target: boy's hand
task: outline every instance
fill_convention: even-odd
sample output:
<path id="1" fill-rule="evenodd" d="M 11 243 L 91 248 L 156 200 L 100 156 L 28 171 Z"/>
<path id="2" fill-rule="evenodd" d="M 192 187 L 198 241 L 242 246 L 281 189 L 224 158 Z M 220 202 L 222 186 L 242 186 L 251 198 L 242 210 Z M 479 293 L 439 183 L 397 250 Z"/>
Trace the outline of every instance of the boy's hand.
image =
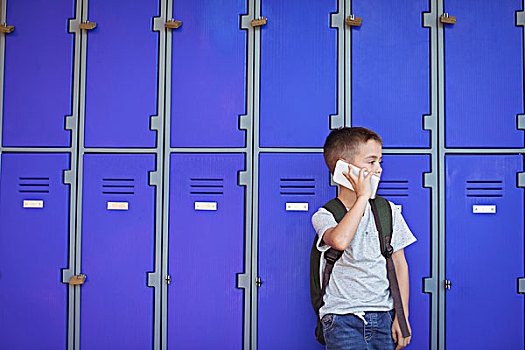
<path id="1" fill-rule="evenodd" d="M 391 330 L 392 332 L 392 337 L 394 341 L 397 345 L 395 349 L 395 350 L 399 350 L 404 348 L 405 347 L 410 343 L 411 337 L 403 338 L 402 332 L 400 327 L 398 321 L 397 315 L 396 315 L 393 322 Z M 407 318 L 407 324 L 409 332 L 411 333 L 411 328 Z"/>
<path id="2" fill-rule="evenodd" d="M 348 172 L 341 173 L 349 180 L 353 187 L 357 197 L 361 197 L 362 196 L 368 199 L 370 198 L 372 194 L 371 183 L 370 179 L 373 173 L 369 172 L 366 177 L 364 175 L 365 169 L 363 168 L 360 169 L 358 178 L 356 177 L 352 171 L 350 165 L 348 168 Z"/>

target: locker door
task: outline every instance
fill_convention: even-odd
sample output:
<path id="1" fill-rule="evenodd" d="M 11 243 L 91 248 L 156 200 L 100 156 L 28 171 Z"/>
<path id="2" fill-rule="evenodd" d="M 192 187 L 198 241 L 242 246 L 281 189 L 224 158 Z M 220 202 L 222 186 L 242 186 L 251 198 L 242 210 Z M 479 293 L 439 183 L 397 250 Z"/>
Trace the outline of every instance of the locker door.
<path id="1" fill-rule="evenodd" d="M 457 18 L 456 24 L 444 24 L 445 62 L 445 141 L 447 147 L 523 147 L 523 131 L 517 130 L 516 115 L 523 113 L 523 29 L 515 25 L 515 11 L 523 9 L 521 0 L 496 1 L 482 1 L 444 0 L 444 11 Z"/>
<path id="2" fill-rule="evenodd" d="M 97 23 L 97 27 L 88 32 L 87 53 L 85 124 L 85 147 L 155 147 L 155 132 L 150 129 L 150 117 L 157 113 L 157 73 L 159 34 L 152 31 L 153 17 L 159 15 L 158 0 L 138 1 L 113 1 L 89 0 L 89 20 Z"/>
<path id="3" fill-rule="evenodd" d="M 368 127 L 382 135 L 386 147 L 429 147 L 429 133 L 421 128 L 423 115 L 430 113 L 429 98 L 429 28 L 423 28 L 421 22 L 422 12 L 428 11 L 429 2 L 424 0 L 410 1 L 352 1 L 352 10 L 355 16 L 364 18 L 361 27 L 355 27 L 351 30 L 352 40 L 352 125 Z"/>
<path id="4" fill-rule="evenodd" d="M 244 169 L 244 156 L 239 154 L 172 154 L 171 159 L 169 245 L 169 273 L 173 278 L 168 290 L 168 349 L 242 349 L 243 295 L 241 290 L 236 288 L 236 273 L 243 273 L 244 221 L 244 188 L 237 185 L 238 172 Z"/>
<path id="5" fill-rule="evenodd" d="M 446 296 L 446 341 L 447 349 L 523 349 L 523 296 L 517 294 L 516 283 L 517 277 L 523 276 L 523 239 L 524 235 L 523 218 L 524 208 L 523 190 L 516 188 L 516 173 L 523 171 L 522 155 L 447 155 L 446 163 L 446 278 L 451 281 L 452 285 Z M 495 213 L 479 213 L 480 211 L 494 209 Z"/>
<path id="6" fill-rule="evenodd" d="M 147 287 L 147 273 L 154 271 L 154 187 L 148 185 L 149 172 L 155 170 L 155 155 L 103 155 L 87 154 L 84 161 L 84 179 L 82 229 L 82 271 L 87 277 L 85 284 L 81 287 L 80 342 L 82 349 L 142 349 L 151 348 L 153 341 L 152 335 L 153 319 L 153 289 Z"/>
<path id="7" fill-rule="evenodd" d="M 329 187 L 329 174 L 324 163 L 322 154 L 260 154 L 259 199 L 259 257 L 258 268 L 263 284 L 258 290 L 258 348 L 262 350 L 267 349 L 321 349 L 314 336 L 316 317 L 311 305 L 309 287 L 309 263 L 311 246 L 316 234 L 311 223 L 311 217 L 316 210 L 336 195 L 335 187 Z M 301 207 L 299 210 L 287 208 L 290 204 Z"/>
<path id="8" fill-rule="evenodd" d="M 67 285 L 61 284 L 61 269 L 68 267 L 68 231 L 69 187 L 63 184 L 63 171 L 69 169 L 69 156 L 64 154 L 3 154 L 1 165 L 0 200 L 0 301 L 0 349 L 62 349 L 66 348 L 67 308 Z"/>
<path id="9" fill-rule="evenodd" d="M 173 0 L 173 12 L 175 17 L 183 22 L 182 26 L 172 32 L 171 113 L 171 146 L 176 147 L 244 147 L 244 131 L 238 130 L 239 116 L 245 113 L 246 31 L 239 28 L 239 16 L 247 12 L 245 0 L 212 1 L 202 0 L 185 1 Z M 193 129 L 197 132 L 187 132 Z"/>
<path id="10" fill-rule="evenodd" d="M 410 282 L 409 317 L 412 333 L 410 347 L 414 349 L 428 349 L 430 342 L 429 336 L 430 322 L 430 296 L 422 293 L 422 278 L 431 276 L 430 257 L 430 238 L 430 190 L 423 187 L 423 173 L 430 171 L 430 158 L 426 155 L 383 155 L 383 173 L 378 191 L 379 195 L 398 205 L 406 221 L 418 241 L 404 249 L 409 268 Z"/>
<path id="11" fill-rule="evenodd" d="M 0 128 L 3 135 L 3 146 L 66 147 L 70 145 L 69 132 L 64 129 L 65 117 L 71 114 L 71 95 L 73 35 L 67 32 L 68 18 L 74 17 L 74 1 L 68 0 L 53 1 L 52 7 L 48 1 L 8 0 L 6 13 L 7 23 L 16 27 L 13 32 L 5 35 L 5 52 L 3 114 L 3 124 Z"/>
<path id="12" fill-rule="evenodd" d="M 337 29 L 330 27 L 330 13 L 337 12 L 337 1 L 299 1 L 261 0 L 262 15 L 268 18 L 267 24 L 261 28 L 260 109 L 260 146 L 265 147 L 318 147 L 323 145 L 325 136 L 329 130 L 330 114 L 337 114 L 336 101 L 337 49 Z"/>

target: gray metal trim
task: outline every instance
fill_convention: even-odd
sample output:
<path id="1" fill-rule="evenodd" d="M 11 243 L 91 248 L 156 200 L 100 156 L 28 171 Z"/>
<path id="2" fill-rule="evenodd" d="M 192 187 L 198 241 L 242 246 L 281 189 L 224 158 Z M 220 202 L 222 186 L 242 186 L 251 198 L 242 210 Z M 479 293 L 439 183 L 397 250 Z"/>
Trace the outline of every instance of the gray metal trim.
<path id="1" fill-rule="evenodd" d="M 245 147 L 243 148 L 170 148 L 169 151 L 171 153 L 243 153 L 251 151 L 251 147 Z M 243 119 L 247 117 L 246 115 L 242 115 L 238 117 Z M 241 130 L 251 131 L 251 126 L 249 129 L 245 129 L 241 128 Z M 249 139 L 248 134 L 246 137 L 247 141 Z M 251 118 L 251 113 L 250 116 Z"/>
<path id="2" fill-rule="evenodd" d="M 344 126 L 345 120 L 345 81 L 344 77 L 345 57 L 344 41 L 345 37 L 345 25 L 344 0 L 338 0 L 338 13 L 331 13 L 330 20 L 330 28 L 337 28 L 337 106 L 337 114 L 333 115 L 330 115 L 329 124 L 329 129 L 335 129 Z"/>
<path id="3" fill-rule="evenodd" d="M 525 294 L 525 278 L 518 278 L 517 281 L 517 293 L 520 294 Z"/>
<path id="4" fill-rule="evenodd" d="M 0 33 L 0 179 L 1 177 L 1 158 L 3 146 L 3 142 L 2 138 L 3 132 L 2 133 L 3 119 L 4 92 L 5 64 L 5 42 L 7 33 Z M 6 12 L 7 4 L 7 0 L 0 0 L 0 23 L 7 23 Z"/>
<path id="5" fill-rule="evenodd" d="M 344 50 L 344 71 L 343 75 L 344 83 L 344 110 L 345 126 L 350 127 L 352 126 L 352 27 L 344 24 L 344 48 L 341 50 Z M 349 16 L 353 15 L 352 6 L 352 0 L 339 0 L 344 2 L 344 13 L 343 20 Z"/>

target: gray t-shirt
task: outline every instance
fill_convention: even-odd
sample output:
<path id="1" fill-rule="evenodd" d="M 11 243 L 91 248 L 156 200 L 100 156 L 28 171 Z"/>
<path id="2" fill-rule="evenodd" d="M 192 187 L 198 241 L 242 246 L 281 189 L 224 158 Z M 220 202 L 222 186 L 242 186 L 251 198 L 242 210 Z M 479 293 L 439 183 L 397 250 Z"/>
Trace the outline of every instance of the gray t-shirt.
<path id="1" fill-rule="evenodd" d="M 381 255 L 378 233 L 369 202 L 357 229 L 356 234 L 344 252 L 342 256 L 335 264 L 324 298 L 325 303 L 320 310 L 321 319 L 325 314 L 360 314 L 364 312 L 387 311 L 393 309 L 393 303 L 390 295 L 387 275 L 385 258 Z M 399 210 L 391 201 L 393 228 L 391 244 L 394 252 L 404 248 L 417 240 L 408 227 Z M 319 237 L 317 247 L 319 251 L 324 252 L 330 248 L 322 240 L 324 234 L 327 229 L 337 226 L 337 222 L 331 213 L 324 208 L 320 208 L 312 217 L 312 223 Z M 324 268 L 324 255 L 320 265 L 320 280 L 322 284 L 322 272 Z"/>

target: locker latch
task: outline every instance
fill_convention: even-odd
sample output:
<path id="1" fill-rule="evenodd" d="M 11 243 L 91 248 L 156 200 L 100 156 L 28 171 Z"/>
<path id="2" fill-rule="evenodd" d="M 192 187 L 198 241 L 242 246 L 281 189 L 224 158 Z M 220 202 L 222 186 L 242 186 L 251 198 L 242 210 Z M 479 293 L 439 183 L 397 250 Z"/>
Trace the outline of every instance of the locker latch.
<path id="1" fill-rule="evenodd" d="M 4 24 L 0 25 L 0 32 L 6 33 L 10 33 L 14 31 L 14 26 L 7 25 L 6 23 L 2 23 Z"/>
<path id="2" fill-rule="evenodd" d="M 69 284 L 72 285 L 80 285 L 84 284 L 86 279 L 86 275 L 82 274 L 77 274 L 79 275 L 74 275 L 70 277 Z"/>
<path id="3" fill-rule="evenodd" d="M 445 13 L 440 16 L 440 22 L 442 23 L 455 24 L 456 22 L 456 17 L 454 16 L 449 16 L 449 14 L 447 13 Z"/>
<path id="4" fill-rule="evenodd" d="M 182 26 L 182 21 L 178 21 L 172 18 L 171 19 L 170 19 L 164 24 L 165 28 L 176 29 Z"/>
<path id="5" fill-rule="evenodd" d="M 444 284 L 445 289 L 450 290 L 452 285 L 452 282 L 450 280 L 446 280 L 445 279 Z"/>
<path id="6" fill-rule="evenodd" d="M 352 13 L 352 15 L 346 18 L 345 23 L 346 24 L 350 26 L 355 26 L 357 27 L 361 26 L 362 21 L 362 17 L 355 17 Z"/>
<path id="7" fill-rule="evenodd" d="M 262 18 L 255 19 L 251 21 L 251 26 L 254 27 L 259 27 L 265 25 L 267 22 L 267 17 L 260 17 Z"/>
<path id="8" fill-rule="evenodd" d="M 168 285 L 172 284 L 171 283 L 171 277 L 170 275 L 166 275 L 165 278 L 165 283 Z"/>
<path id="9" fill-rule="evenodd" d="M 88 30 L 92 30 L 92 29 L 96 28 L 97 24 L 98 23 L 94 22 L 85 21 L 79 24 L 79 26 L 80 29 Z"/>
<path id="10" fill-rule="evenodd" d="M 262 279 L 259 277 L 257 277 L 256 280 L 256 285 L 257 287 L 261 287 L 263 283 Z"/>

